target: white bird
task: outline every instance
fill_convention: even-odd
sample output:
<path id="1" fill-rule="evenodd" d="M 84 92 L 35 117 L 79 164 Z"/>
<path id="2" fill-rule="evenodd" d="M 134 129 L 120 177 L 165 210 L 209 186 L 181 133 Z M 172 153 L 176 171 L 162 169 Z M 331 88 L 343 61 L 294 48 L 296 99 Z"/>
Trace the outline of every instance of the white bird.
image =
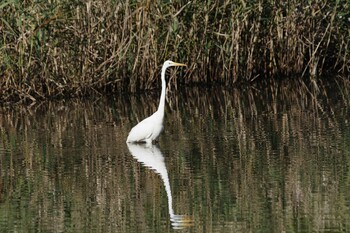
<path id="1" fill-rule="evenodd" d="M 149 144 L 156 140 L 159 136 L 163 128 L 164 111 L 165 105 L 166 86 L 165 75 L 167 68 L 173 66 L 187 66 L 184 64 L 175 62 L 168 60 L 164 62 L 161 73 L 162 88 L 160 100 L 158 110 L 150 116 L 140 122 L 130 130 L 127 140 L 127 143 L 134 142 L 145 142 Z"/>

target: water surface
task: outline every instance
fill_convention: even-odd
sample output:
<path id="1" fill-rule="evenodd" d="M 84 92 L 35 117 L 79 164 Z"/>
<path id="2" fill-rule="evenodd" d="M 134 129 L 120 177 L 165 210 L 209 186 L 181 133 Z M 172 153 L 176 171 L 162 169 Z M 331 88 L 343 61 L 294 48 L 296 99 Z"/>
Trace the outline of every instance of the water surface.
<path id="1" fill-rule="evenodd" d="M 350 174 L 349 169 L 350 151 L 349 100 L 345 92 L 338 89 L 301 89 L 291 85 L 278 85 L 270 88 L 257 87 L 245 90 L 202 89 L 190 88 L 168 93 L 165 127 L 158 144 L 153 146 L 137 145 L 128 146 L 125 142 L 128 133 L 132 126 L 155 111 L 158 105 L 158 93 L 127 97 L 123 96 L 84 102 L 76 100 L 59 103 L 48 103 L 26 107 L 2 108 L 0 115 L 0 167 L 1 171 L 0 190 L 0 232 L 232 232 L 350 232 Z"/>

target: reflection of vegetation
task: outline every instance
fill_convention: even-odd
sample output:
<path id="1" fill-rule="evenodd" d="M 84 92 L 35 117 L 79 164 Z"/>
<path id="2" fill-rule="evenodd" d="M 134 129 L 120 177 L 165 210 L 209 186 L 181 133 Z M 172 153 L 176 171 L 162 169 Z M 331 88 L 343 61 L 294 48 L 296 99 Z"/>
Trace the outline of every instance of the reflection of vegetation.
<path id="1" fill-rule="evenodd" d="M 233 90 L 227 91 L 220 89 L 203 91 L 195 89 L 187 94 L 169 95 L 165 132 L 160 139 L 160 147 L 164 155 L 173 192 L 175 212 L 193 215 L 195 222 L 194 230 L 204 232 L 213 229 L 217 232 L 248 231 L 321 231 L 327 229 L 339 230 L 350 229 L 348 208 L 350 173 L 348 167 L 350 163 L 348 109 L 339 101 L 339 97 L 331 98 L 331 93 L 343 93 L 325 88 L 316 91 L 330 98 L 321 98 L 312 90 L 304 93 L 285 90 L 285 85 L 271 84 L 268 88 L 252 89 L 241 91 Z M 158 176 L 135 161 L 129 153 L 125 141 L 128 131 L 136 121 L 152 113 L 157 106 L 157 101 L 149 101 L 151 97 L 146 96 L 128 100 L 117 97 L 111 102 L 57 104 L 36 106 L 28 109 L 2 109 L 0 117 L 0 167 L 1 171 L 0 188 L 0 229 L 22 231 L 29 229 L 46 232 L 53 227 L 59 231 L 113 231 L 117 229 L 122 232 L 169 231 L 171 226 L 168 220 L 167 199 L 162 182 Z"/>
<path id="2" fill-rule="evenodd" d="M 79 0 L 25 1 L 5 0 L 0 6 L 0 70 L 1 100 L 23 100 L 31 101 L 48 97 L 79 96 L 97 92 L 130 91 L 153 88 L 160 71 L 155 68 L 168 58 L 189 63 L 188 75 L 192 75 L 191 81 L 202 83 L 220 82 L 226 84 L 263 79 L 263 76 L 295 76 L 307 74 L 313 76 L 323 75 L 326 71 L 346 75 L 349 71 L 349 0 L 327 1 L 323 0 L 305 1 L 293 0 L 286 2 L 268 0 L 246 1 L 236 0 L 190 1 L 121 1 L 109 0 L 85 1 Z"/>
<path id="3" fill-rule="evenodd" d="M 173 126 L 176 130 L 168 133 L 164 143 L 181 138 L 185 141 L 189 150 L 185 155 L 194 161 L 190 163 L 194 174 L 202 174 L 203 182 L 194 182 L 194 198 L 202 198 L 202 203 L 211 201 L 207 210 L 197 210 L 196 213 L 222 213 L 219 217 L 235 226 L 242 223 L 245 229 L 250 229 L 254 232 L 258 230 L 258 225 L 267 231 L 319 231 L 327 229 L 349 229 L 346 201 L 349 197 L 348 184 L 349 143 L 347 134 L 349 130 L 348 111 L 343 102 L 339 102 L 341 91 L 330 90 L 326 87 L 316 90 L 295 92 L 284 90 L 298 84 L 288 83 L 288 85 L 273 84 L 274 88 L 261 89 L 241 91 L 216 89 L 210 92 L 210 99 L 203 92 L 190 94 L 178 102 L 173 101 L 173 107 L 185 113 L 179 116 Z M 192 132 L 192 124 L 196 124 L 196 129 Z M 332 98 L 319 97 L 318 93 Z M 198 216 L 200 220 L 209 216 Z"/>

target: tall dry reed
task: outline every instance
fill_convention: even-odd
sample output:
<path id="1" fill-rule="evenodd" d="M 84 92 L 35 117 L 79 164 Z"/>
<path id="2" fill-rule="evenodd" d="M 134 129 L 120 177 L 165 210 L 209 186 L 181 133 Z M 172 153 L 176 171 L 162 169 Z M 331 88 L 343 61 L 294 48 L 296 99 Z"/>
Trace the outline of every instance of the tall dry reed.
<path id="1" fill-rule="evenodd" d="M 160 66 L 164 60 L 169 59 L 189 63 L 184 82 L 195 82 L 201 84 L 222 83 L 226 85 L 262 80 L 271 77 L 301 77 L 312 80 L 327 73 L 348 75 L 350 67 L 349 38 L 349 4 L 347 0 L 329 1 L 322 0 L 304 1 L 275 1 L 271 0 L 243 1 L 233 0 L 156 2 L 128 0 L 120 1 L 63 0 L 37 1 L 30 0 L 22 1 L 8 0 L 0 4 L 0 75 L 1 101 L 32 101 L 49 98 L 63 98 L 71 96 L 151 89 L 157 86 Z"/>

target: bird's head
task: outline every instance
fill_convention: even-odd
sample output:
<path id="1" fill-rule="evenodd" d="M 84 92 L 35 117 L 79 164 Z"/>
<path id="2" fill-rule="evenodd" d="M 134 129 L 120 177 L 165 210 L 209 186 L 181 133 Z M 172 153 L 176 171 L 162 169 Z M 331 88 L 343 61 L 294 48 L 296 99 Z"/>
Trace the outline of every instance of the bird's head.
<path id="1" fill-rule="evenodd" d="M 179 63 L 168 60 L 164 62 L 163 67 L 163 68 L 167 69 L 166 68 L 173 66 L 186 66 L 186 64 Z"/>

